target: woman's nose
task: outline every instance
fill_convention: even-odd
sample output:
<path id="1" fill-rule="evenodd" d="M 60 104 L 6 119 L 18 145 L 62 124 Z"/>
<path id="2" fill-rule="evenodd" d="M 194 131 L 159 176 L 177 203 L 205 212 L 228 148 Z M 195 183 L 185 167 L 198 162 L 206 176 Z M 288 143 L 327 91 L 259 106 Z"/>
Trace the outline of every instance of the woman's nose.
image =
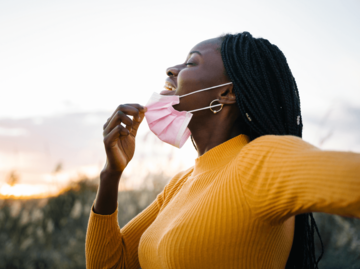
<path id="1" fill-rule="evenodd" d="M 179 72 L 181 71 L 175 66 L 174 67 L 170 67 L 166 69 L 166 74 L 170 77 L 177 77 Z"/>

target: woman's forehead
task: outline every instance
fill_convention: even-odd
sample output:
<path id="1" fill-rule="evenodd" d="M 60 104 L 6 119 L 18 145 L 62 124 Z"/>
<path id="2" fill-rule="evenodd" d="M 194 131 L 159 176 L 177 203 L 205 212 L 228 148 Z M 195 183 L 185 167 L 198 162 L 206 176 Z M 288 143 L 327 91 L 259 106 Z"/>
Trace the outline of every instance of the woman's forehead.
<path id="1" fill-rule="evenodd" d="M 207 52 L 216 51 L 220 51 L 221 45 L 221 39 L 219 38 L 214 38 L 206 40 L 205 40 L 199 43 L 192 48 L 190 52 L 193 51 L 198 51 L 202 54 Z"/>

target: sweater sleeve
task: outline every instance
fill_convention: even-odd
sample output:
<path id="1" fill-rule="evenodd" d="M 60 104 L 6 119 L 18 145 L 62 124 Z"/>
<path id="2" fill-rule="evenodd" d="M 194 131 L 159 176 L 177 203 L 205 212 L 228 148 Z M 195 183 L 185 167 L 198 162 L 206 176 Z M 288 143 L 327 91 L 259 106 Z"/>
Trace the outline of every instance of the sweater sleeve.
<path id="1" fill-rule="evenodd" d="M 298 214 L 314 212 L 321 212 L 346 216 L 360 218 L 360 154 L 349 152 L 323 151 L 295 136 L 263 136 L 249 143 L 242 151 L 240 155 L 239 166 L 242 186 L 249 205 L 254 214 L 275 224 L 283 222 L 288 218 Z"/>
<path id="2" fill-rule="evenodd" d="M 166 185 L 164 189 L 151 204 L 128 223 L 124 227 L 120 229 L 118 222 L 118 208 L 112 215 L 103 215 L 97 214 L 91 209 L 87 230 L 85 247 L 86 261 L 86 268 L 90 269 L 94 268 L 98 269 L 113 268 L 117 268 L 136 269 L 140 268 L 138 256 L 138 247 L 141 236 L 156 218 L 159 212 L 171 198 L 175 189 L 179 186 L 179 182 L 183 173 L 179 173 Z"/>
<path id="3" fill-rule="evenodd" d="M 159 210 L 158 201 L 163 194 L 163 193 L 158 195 L 156 200 L 121 229 L 120 228 L 118 222 L 118 208 L 112 215 L 103 215 L 97 214 L 91 209 L 87 231 L 85 248 L 86 256 L 86 268 L 90 269 L 95 268 L 140 268 L 137 256 L 137 247 L 142 234 L 153 221 L 156 217 Z M 124 231 L 125 227 L 128 227 L 128 231 Z"/>

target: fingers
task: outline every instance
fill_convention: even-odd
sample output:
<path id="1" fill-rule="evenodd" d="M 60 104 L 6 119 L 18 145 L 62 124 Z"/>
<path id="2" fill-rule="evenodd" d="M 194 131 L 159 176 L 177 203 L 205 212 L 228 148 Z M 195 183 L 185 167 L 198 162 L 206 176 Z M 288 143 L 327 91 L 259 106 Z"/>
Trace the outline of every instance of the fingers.
<path id="1" fill-rule="evenodd" d="M 125 115 L 125 113 L 121 111 L 117 111 L 117 113 L 113 115 L 109 122 L 104 130 L 103 135 L 105 136 L 112 131 L 112 129 L 121 123 L 124 123 L 129 131 L 131 131 L 131 129 L 133 122 L 129 117 Z"/>
<path id="2" fill-rule="evenodd" d="M 130 134 L 129 130 L 124 127 L 120 125 L 118 125 L 114 128 L 113 128 L 109 134 L 105 136 L 103 141 L 106 149 L 111 148 L 115 144 L 117 143 L 117 139 L 119 138 L 128 136 Z"/>
<path id="3" fill-rule="evenodd" d="M 147 109 L 138 104 L 126 104 L 124 105 L 120 105 L 115 111 L 112 115 L 103 126 L 104 132 L 104 136 L 105 136 L 112 131 L 112 129 L 121 123 L 124 123 L 129 131 L 131 131 L 131 134 L 135 136 L 138 128 L 140 124 L 144 117 L 144 114 L 146 110 Z M 128 116 L 125 115 L 129 115 L 134 117 L 132 121 Z"/>
<path id="4" fill-rule="evenodd" d="M 132 130 L 130 132 L 131 135 L 136 136 L 137 132 L 138 129 L 140 125 L 144 118 L 146 110 L 146 109 L 145 107 L 145 112 L 141 112 L 139 113 L 139 117 L 135 119 L 134 117 L 134 119 L 132 127 Z"/>
<path id="5" fill-rule="evenodd" d="M 134 117 L 133 121 L 132 130 L 130 133 L 131 135 L 136 136 L 138 128 L 139 128 L 140 124 L 143 120 L 146 112 L 147 110 L 147 108 L 138 104 L 130 104 L 128 105 L 133 106 L 137 108 L 139 112 L 139 113 L 138 117 Z"/>
<path id="6" fill-rule="evenodd" d="M 142 106 L 138 104 L 126 104 L 124 105 L 120 105 L 114 112 L 110 118 L 109 117 L 107 121 L 104 125 L 103 127 L 104 131 L 105 129 L 109 123 L 110 121 L 118 111 L 122 111 L 125 112 L 124 109 L 124 108 L 129 107 L 129 106 L 134 108 L 138 110 L 139 112 L 143 111 L 144 113 L 145 108 Z"/>

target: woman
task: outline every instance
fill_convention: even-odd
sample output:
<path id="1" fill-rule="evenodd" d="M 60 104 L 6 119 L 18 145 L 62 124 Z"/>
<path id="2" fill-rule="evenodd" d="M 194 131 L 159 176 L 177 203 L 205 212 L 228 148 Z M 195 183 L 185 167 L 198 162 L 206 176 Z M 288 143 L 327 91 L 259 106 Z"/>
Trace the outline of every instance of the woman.
<path id="1" fill-rule="evenodd" d="M 302 122 L 299 97 L 296 84 L 282 52 L 264 39 L 255 39 L 248 32 L 230 35 L 201 42 L 191 50 L 185 62 L 167 69 L 166 92 L 161 95 L 181 96 L 180 103 L 168 107 L 170 114 L 183 119 L 191 113 L 188 125 L 198 156 L 193 167 L 176 175 L 168 184 L 153 203 L 120 230 L 117 221 L 117 190 L 122 173 L 134 154 L 136 132 L 145 115 L 152 131 L 164 141 L 182 147 L 171 140 L 180 134 L 183 143 L 187 133 L 176 124 L 160 133 L 154 123 L 166 125 L 161 113 L 154 122 L 151 118 L 156 115 L 150 104 L 146 108 L 136 104 L 120 105 L 104 126 L 104 141 L 107 157 L 107 163 L 101 174 L 99 190 L 89 220 L 86 244 L 87 268 L 312 268 L 316 268 L 313 236 L 315 223 L 310 212 L 323 212 L 360 218 L 360 155 L 353 153 L 322 151 L 302 140 Z M 132 121 L 127 115 L 134 116 Z"/>

